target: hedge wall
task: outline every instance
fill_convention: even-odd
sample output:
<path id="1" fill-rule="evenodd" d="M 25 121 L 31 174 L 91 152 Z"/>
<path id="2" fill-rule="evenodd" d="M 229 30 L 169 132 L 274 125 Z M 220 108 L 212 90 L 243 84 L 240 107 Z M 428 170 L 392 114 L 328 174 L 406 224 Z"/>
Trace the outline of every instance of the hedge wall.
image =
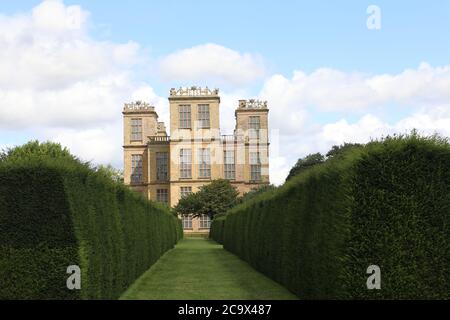
<path id="1" fill-rule="evenodd" d="M 226 216 L 225 214 L 217 214 L 214 218 L 211 223 L 211 227 L 209 236 L 213 239 L 220 244 L 223 244 L 223 233 Z"/>
<path id="2" fill-rule="evenodd" d="M 274 192 L 264 194 L 229 211 L 224 222 L 213 224 L 212 235 L 224 243 L 224 247 L 250 263 L 254 267 L 285 286 L 303 299 L 450 299 L 450 147 L 447 141 L 436 138 L 423 138 L 413 136 L 388 138 L 380 142 L 373 142 L 360 149 L 351 151 L 339 158 L 330 160 L 300 175 Z M 367 290 L 366 283 L 369 276 L 366 272 L 369 265 L 378 265 L 381 270 L 381 290 Z"/>
<path id="3" fill-rule="evenodd" d="M 75 165 L 60 164 L 56 161 L 39 160 L 19 163 L 0 164 L 0 299 L 114 299 L 119 297 L 131 283 L 152 265 L 166 251 L 173 247 L 182 235 L 181 222 L 168 212 L 167 208 L 145 200 L 137 194 L 86 167 Z M 67 290 L 66 281 L 69 276 L 66 272 L 68 265 L 79 265 L 81 269 L 81 290 Z"/>

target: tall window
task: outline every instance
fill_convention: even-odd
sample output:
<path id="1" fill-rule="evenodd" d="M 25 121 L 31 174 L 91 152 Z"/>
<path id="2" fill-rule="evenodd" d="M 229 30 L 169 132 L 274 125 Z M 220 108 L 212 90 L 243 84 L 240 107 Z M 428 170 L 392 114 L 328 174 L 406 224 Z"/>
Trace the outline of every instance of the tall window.
<path id="1" fill-rule="evenodd" d="M 136 119 L 131 119 L 131 140 L 134 141 L 142 141 L 142 119 L 138 118 Z"/>
<path id="2" fill-rule="evenodd" d="M 249 119 L 249 137 L 252 139 L 256 139 L 259 137 L 260 123 L 260 117 L 258 116 L 250 116 Z"/>
<path id="3" fill-rule="evenodd" d="M 225 179 L 229 179 L 231 180 L 235 179 L 235 163 L 234 150 L 225 150 L 224 153 L 224 175 Z"/>
<path id="4" fill-rule="evenodd" d="M 250 158 L 251 180 L 253 181 L 257 181 L 261 180 L 261 165 L 260 156 L 259 152 L 250 152 Z"/>
<path id="5" fill-rule="evenodd" d="M 179 105 L 179 128 L 183 129 L 190 129 L 191 127 L 191 106 L 189 105 Z"/>
<path id="6" fill-rule="evenodd" d="M 210 118 L 209 105 L 207 104 L 199 104 L 198 107 L 198 118 L 199 128 L 210 128 Z"/>
<path id="7" fill-rule="evenodd" d="M 180 193 L 182 198 L 192 193 L 192 187 L 181 187 L 180 189 Z"/>
<path id="8" fill-rule="evenodd" d="M 157 189 L 157 201 L 160 202 L 164 203 L 168 203 L 168 189 Z"/>
<path id="9" fill-rule="evenodd" d="M 182 221 L 183 229 L 192 229 L 192 217 L 188 215 L 183 215 L 182 217 Z"/>
<path id="10" fill-rule="evenodd" d="M 181 149 L 180 152 L 180 177 L 183 178 L 191 178 L 192 175 L 191 170 L 192 158 L 191 149 Z"/>
<path id="11" fill-rule="evenodd" d="M 143 170 L 143 157 L 142 155 L 138 155 L 134 154 L 136 155 L 132 155 L 132 167 L 131 182 L 134 183 L 138 183 L 142 182 L 143 176 L 142 174 Z"/>
<path id="12" fill-rule="evenodd" d="M 211 220 L 209 216 L 207 215 L 201 215 L 200 220 L 200 228 L 209 229 L 211 224 Z"/>
<path id="13" fill-rule="evenodd" d="M 206 148 L 200 148 L 202 149 L 198 149 L 199 172 L 199 177 L 202 178 L 209 178 L 211 175 L 210 154 L 210 150 Z"/>
<path id="14" fill-rule="evenodd" d="M 157 180 L 160 181 L 167 181 L 168 179 L 168 152 L 157 152 L 156 155 L 157 176 Z"/>

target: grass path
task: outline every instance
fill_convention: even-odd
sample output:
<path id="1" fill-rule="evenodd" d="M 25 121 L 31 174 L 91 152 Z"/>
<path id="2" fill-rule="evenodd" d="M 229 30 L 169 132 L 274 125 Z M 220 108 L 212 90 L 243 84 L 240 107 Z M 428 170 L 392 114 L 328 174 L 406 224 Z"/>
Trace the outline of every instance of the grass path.
<path id="1" fill-rule="evenodd" d="M 280 285 L 255 270 L 245 262 L 222 248 L 222 246 L 211 240 L 199 238 L 187 238 L 180 241 L 173 250 L 168 252 L 154 265 L 137 280 L 123 295 L 120 299 L 147 299 L 154 300 L 175 299 L 179 300 L 188 299 L 253 299 L 257 300 L 276 299 L 296 299 L 296 296 Z"/>

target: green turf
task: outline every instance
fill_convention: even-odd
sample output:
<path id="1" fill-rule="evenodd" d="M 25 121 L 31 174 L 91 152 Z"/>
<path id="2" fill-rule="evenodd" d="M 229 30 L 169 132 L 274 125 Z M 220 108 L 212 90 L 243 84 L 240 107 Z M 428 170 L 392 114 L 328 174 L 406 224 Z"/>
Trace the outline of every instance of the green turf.
<path id="1" fill-rule="evenodd" d="M 154 300 L 175 299 L 179 300 L 188 299 L 232 299 L 243 300 L 247 299 L 264 300 L 296 299 L 296 296 L 280 285 L 255 270 L 236 256 L 224 250 L 222 246 L 211 240 L 199 238 L 185 238 L 179 242 L 175 248 L 167 253 L 132 285 L 123 295 L 120 299 L 147 299 Z"/>

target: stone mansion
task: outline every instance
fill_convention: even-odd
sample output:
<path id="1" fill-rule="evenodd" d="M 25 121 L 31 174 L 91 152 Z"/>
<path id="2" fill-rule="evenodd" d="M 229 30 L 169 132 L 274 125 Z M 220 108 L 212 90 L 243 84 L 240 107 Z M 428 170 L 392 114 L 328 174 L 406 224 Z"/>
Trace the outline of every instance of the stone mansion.
<path id="1" fill-rule="evenodd" d="M 158 115 L 154 107 L 140 101 L 125 104 L 123 111 L 124 131 L 124 182 L 135 190 L 141 192 L 149 199 L 175 206 L 180 198 L 192 192 L 196 192 L 201 186 L 215 179 L 229 179 L 241 195 L 262 184 L 269 184 L 269 170 L 268 111 L 267 102 L 255 100 L 239 100 L 235 113 L 235 128 L 232 135 L 221 135 L 219 118 L 220 98 L 218 89 L 191 87 L 191 88 L 170 89 L 169 101 L 170 111 L 170 138 L 167 134 L 165 124 L 158 121 Z M 183 216 L 183 226 L 185 233 L 205 233 L 209 231 L 210 223 L 208 216 L 197 219 Z"/>

